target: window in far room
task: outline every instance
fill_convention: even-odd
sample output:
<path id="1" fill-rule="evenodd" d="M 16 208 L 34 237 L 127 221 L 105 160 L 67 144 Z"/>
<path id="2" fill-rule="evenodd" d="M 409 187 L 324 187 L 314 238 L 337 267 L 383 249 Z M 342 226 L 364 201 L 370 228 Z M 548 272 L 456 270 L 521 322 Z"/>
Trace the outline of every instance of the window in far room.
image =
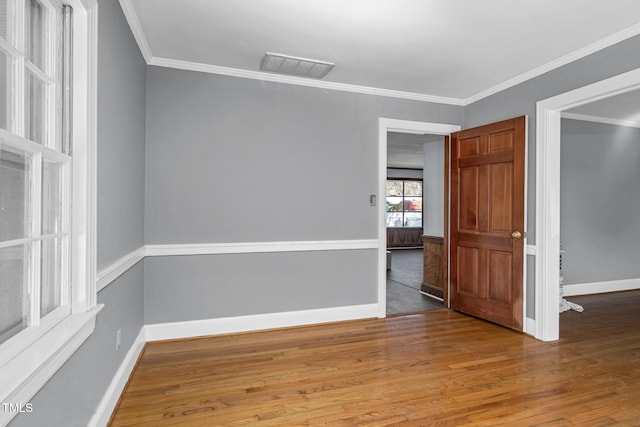
<path id="1" fill-rule="evenodd" d="M 386 181 L 386 224 L 387 228 L 421 228 L 423 219 L 422 212 L 423 199 L 422 194 L 422 182 L 418 180 L 402 180 L 395 179 Z"/>

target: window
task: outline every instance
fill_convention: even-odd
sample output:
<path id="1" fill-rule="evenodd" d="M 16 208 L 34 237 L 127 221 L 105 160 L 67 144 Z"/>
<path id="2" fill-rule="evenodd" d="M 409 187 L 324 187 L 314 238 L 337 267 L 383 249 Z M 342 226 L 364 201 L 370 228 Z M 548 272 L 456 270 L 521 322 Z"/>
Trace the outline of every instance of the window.
<path id="1" fill-rule="evenodd" d="M 386 187 L 386 224 L 388 228 L 415 227 L 422 227 L 422 182 L 417 180 L 387 180 Z"/>
<path id="2" fill-rule="evenodd" d="M 63 317 L 70 313 L 69 289 L 70 191 L 71 155 L 61 148 L 63 118 L 61 89 L 62 73 L 62 33 L 59 29 L 62 21 L 62 7 L 39 0 L 25 0 L 23 13 L 3 14 L 3 30 L 14 28 L 13 34 L 6 34 L 1 46 L 4 59 L 4 90 L 7 101 L 3 119 L 5 131 L 0 134 L 0 295 L 0 344 L 5 343 L 24 330 L 45 323 L 48 317 Z M 5 10 L 11 7 L 15 13 L 20 2 L 4 1 Z M 17 16 L 23 16 L 22 22 L 17 22 Z"/>
<path id="3" fill-rule="evenodd" d="M 0 0 L 0 384 L 0 401 L 23 405 L 94 329 L 95 315 L 99 309 L 95 307 L 95 268 L 93 188 L 95 181 L 93 162 L 95 139 L 91 131 L 95 118 L 95 102 L 91 94 L 96 81 L 90 53 L 95 49 L 95 0 L 69 0 L 80 12 L 76 18 L 71 8 L 57 0 Z M 0 425 L 15 415 L 0 410 Z M 72 90 L 72 72 L 77 82 L 85 82 Z M 72 36 L 71 27 L 80 23 L 80 30 Z"/>

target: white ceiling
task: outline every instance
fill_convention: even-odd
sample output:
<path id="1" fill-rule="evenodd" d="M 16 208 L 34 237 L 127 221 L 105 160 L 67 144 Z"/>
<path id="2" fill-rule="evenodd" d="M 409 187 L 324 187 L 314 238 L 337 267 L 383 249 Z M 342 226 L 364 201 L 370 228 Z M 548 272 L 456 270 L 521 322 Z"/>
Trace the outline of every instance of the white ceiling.
<path id="1" fill-rule="evenodd" d="M 337 63 L 335 67 L 321 83 L 337 89 L 414 99 L 433 100 L 463 105 L 636 34 L 640 33 L 640 1 L 633 0 L 314 0 L 120 0 L 135 36 L 148 63 L 252 78 L 273 77 L 259 71 L 260 60 L 266 51 Z M 304 84 L 299 78 L 289 81 Z M 320 85 L 309 80 L 308 85 Z"/>

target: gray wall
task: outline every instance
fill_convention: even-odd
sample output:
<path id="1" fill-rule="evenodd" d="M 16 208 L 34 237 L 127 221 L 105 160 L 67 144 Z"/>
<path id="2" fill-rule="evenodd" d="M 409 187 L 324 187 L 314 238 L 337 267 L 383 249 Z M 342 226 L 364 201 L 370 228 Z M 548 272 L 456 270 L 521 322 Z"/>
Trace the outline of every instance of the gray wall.
<path id="1" fill-rule="evenodd" d="M 444 237 L 444 137 L 441 141 L 425 143 L 423 147 L 424 163 L 423 180 L 424 204 L 423 202 L 424 216 L 424 234 L 429 236 Z"/>
<path id="2" fill-rule="evenodd" d="M 561 161 L 561 238 L 566 252 L 563 256 L 563 271 L 566 284 L 574 284 L 625 279 L 640 278 L 640 177 L 640 129 L 605 124 L 562 119 Z"/>
<path id="3" fill-rule="evenodd" d="M 317 240 L 377 239 L 377 208 L 369 206 L 369 194 L 377 194 L 378 117 L 460 124 L 462 120 L 463 107 L 440 105 L 161 68 L 148 67 L 147 82 L 146 206 L 145 239 L 148 244 L 206 243 Z M 149 322 L 184 320 L 374 303 L 376 294 L 375 267 L 377 262 L 375 251 L 344 251 L 339 254 L 312 252 L 301 254 L 275 254 L 146 259 L 145 264 L 145 319 Z M 315 276 L 304 271 L 312 266 L 326 272 Z M 198 299 L 209 304 L 194 303 Z"/>
<path id="4" fill-rule="evenodd" d="M 122 13 L 117 0 L 99 0 L 99 14 L 98 138 L 98 265 L 99 269 L 143 245 L 144 167 L 145 64 Z M 95 332 L 32 399 L 33 413 L 19 415 L 11 422 L 10 426 L 86 426 L 123 359 L 143 325 L 143 266 L 139 263 L 98 294 L 98 302 L 106 307 L 98 315 Z M 115 351 L 115 335 L 118 328 L 122 328 L 122 347 Z"/>
<path id="5" fill-rule="evenodd" d="M 465 108 L 464 128 L 468 128 L 522 115 L 528 116 L 528 200 L 528 216 L 527 231 L 529 244 L 535 244 L 535 152 L 536 102 L 640 67 L 640 55 L 637 54 L 640 48 L 640 36 L 636 36 L 576 61 L 471 104 Z M 534 318 L 535 308 L 534 304 L 535 300 L 533 270 L 528 267 L 527 288 L 527 303 L 526 312 L 528 317 Z M 527 265 L 531 264 L 528 259 Z"/>

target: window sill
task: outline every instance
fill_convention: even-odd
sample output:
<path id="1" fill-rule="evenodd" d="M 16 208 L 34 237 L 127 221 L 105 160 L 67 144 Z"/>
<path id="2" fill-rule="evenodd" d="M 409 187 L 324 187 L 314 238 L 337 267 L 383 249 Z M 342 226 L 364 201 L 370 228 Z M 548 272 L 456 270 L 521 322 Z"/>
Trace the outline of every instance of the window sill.
<path id="1" fill-rule="evenodd" d="M 70 315 L 14 358 L 0 368 L 0 382 L 3 386 L 0 392 L 0 402 L 12 405 L 21 404 L 23 408 L 38 391 L 72 355 L 94 331 L 97 314 L 103 306 L 99 305 L 86 312 Z M 0 409 L 0 425 L 6 425 L 18 412 L 9 410 L 4 404 Z"/>

